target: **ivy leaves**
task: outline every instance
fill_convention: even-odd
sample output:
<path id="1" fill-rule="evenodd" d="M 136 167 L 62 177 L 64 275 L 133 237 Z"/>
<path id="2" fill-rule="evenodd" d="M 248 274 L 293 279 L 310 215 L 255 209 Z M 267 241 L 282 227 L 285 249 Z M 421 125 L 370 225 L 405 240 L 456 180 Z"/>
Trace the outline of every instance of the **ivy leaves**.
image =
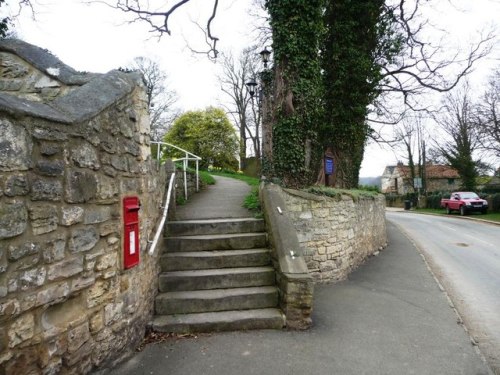
<path id="1" fill-rule="evenodd" d="M 273 148 L 273 173 L 282 180 L 285 185 L 297 187 L 312 184 L 318 162 L 317 126 L 321 121 L 321 80 L 319 58 L 319 43 L 323 27 L 322 18 L 323 0 L 266 0 L 266 6 L 270 15 L 270 21 L 273 32 L 273 43 L 275 62 Z"/>

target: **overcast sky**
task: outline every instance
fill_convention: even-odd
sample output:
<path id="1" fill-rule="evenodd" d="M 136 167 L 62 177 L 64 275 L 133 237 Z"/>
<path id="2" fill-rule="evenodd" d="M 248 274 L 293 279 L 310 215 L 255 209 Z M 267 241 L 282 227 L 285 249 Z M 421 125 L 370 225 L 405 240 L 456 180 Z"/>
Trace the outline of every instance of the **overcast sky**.
<path id="1" fill-rule="evenodd" d="M 85 5 L 82 0 L 31 0 L 35 5 L 35 21 L 27 8 L 22 12 L 16 27 L 17 33 L 23 40 L 49 50 L 70 66 L 80 71 L 103 72 L 129 65 L 135 56 L 146 56 L 158 61 L 169 77 L 170 85 L 180 95 L 179 106 L 184 110 L 200 109 L 220 103 L 222 95 L 216 76 L 219 66 L 202 55 L 193 55 L 187 45 L 194 49 L 203 49 L 203 36 L 192 21 L 205 24 L 213 3 L 206 0 L 193 0 L 171 17 L 172 36 L 165 36 L 160 40 L 150 33 L 146 25 L 138 23 L 128 23 L 121 12 L 99 4 Z M 469 41 L 477 40 L 479 31 L 494 26 L 500 27 L 500 0 L 436 0 L 432 9 L 427 13 L 432 22 L 447 31 L 451 36 L 446 45 L 451 48 L 466 47 Z M 254 22 L 248 14 L 253 4 L 253 0 L 220 0 L 219 13 L 213 24 L 213 33 L 220 38 L 218 49 L 224 51 L 230 50 L 237 54 L 244 48 L 256 42 L 252 31 Z M 393 151 L 383 149 L 376 145 L 369 145 L 361 171 L 362 176 L 380 176 L 386 164 L 394 164 L 397 159 Z M 481 88 L 492 68 L 499 64 L 500 48 L 497 38 L 496 48 L 490 58 L 479 63 L 471 79 L 472 84 Z"/>

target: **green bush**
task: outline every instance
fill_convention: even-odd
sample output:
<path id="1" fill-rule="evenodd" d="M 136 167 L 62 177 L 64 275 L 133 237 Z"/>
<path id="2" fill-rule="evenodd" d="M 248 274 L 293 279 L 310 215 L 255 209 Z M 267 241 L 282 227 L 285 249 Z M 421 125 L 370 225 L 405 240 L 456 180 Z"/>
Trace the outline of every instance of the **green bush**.
<path id="1" fill-rule="evenodd" d="M 493 194 L 490 196 L 492 203 L 492 205 L 491 210 L 495 212 L 500 212 L 500 193 L 496 193 L 498 194 Z"/>
<path id="2" fill-rule="evenodd" d="M 441 203 L 441 198 L 449 197 L 449 194 L 445 194 L 437 192 L 438 193 L 433 193 L 427 197 L 427 201 L 426 208 L 438 209 L 441 208 L 440 202 Z"/>

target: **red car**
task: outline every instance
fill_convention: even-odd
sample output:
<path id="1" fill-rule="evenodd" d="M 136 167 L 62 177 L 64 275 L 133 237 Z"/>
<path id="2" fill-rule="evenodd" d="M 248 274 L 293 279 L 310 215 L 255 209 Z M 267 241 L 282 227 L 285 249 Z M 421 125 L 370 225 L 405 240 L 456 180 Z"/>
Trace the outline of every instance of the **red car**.
<path id="1" fill-rule="evenodd" d="M 445 208 L 449 215 L 452 211 L 459 211 L 461 216 L 463 216 L 471 212 L 481 212 L 482 214 L 486 214 L 488 209 L 488 202 L 480 198 L 476 193 L 472 192 L 452 192 L 450 199 L 441 199 L 441 207 Z"/>

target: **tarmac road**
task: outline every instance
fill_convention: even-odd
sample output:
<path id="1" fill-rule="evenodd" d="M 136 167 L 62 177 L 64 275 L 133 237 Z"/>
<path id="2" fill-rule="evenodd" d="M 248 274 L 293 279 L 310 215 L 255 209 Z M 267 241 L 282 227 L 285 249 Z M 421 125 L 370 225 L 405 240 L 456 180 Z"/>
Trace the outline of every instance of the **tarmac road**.
<path id="1" fill-rule="evenodd" d="M 486 223 L 457 218 L 415 214 L 407 212 L 387 212 L 387 218 L 404 230 L 417 245 L 424 254 L 434 273 L 446 290 L 474 339 L 496 374 L 500 374 L 500 227 Z"/>

